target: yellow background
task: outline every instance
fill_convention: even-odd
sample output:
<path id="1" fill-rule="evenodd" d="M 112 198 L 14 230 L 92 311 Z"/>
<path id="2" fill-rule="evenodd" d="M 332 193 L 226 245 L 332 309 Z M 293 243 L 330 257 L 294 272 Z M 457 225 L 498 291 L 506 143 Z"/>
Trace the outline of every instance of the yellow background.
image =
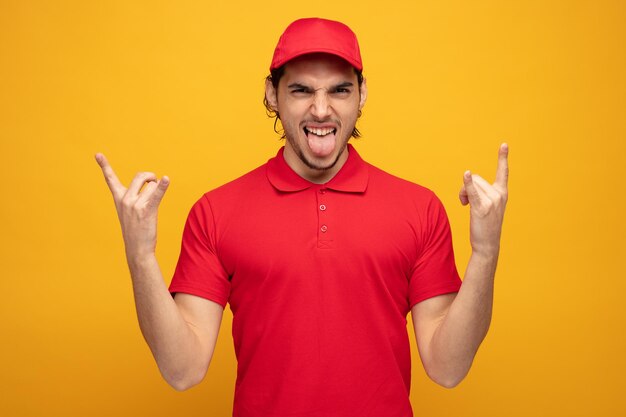
<path id="1" fill-rule="evenodd" d="M 205 382 L 185 393 L 176 393 L 161 378 L 137 327 L 121 236 L 112 201 L 92 154 L 103 151 L 126 184 L 139 169 L 170 175 L 172 183 L 160 210 L 158 255 L 165 277 L 171 276 L 178 254 L 183 224 L 191 204 L 203 193 L 265 162 L 281 146 L 262 107 L 263 82 L 277 38 L 290 21 L 303 16 L 320 16 L 345 21 L 359 34 L 370 95 L 359 125 L 364 137 L 355 144 L 364 158 L 386 170 L 434 189 L 446 205 L 452 223 L 458 267 L 462 271 L 469 255 L 467 210 L 456 199 L 463 171 L 468 168 L 493 180 L 498 144 L 505 139 L 510 145 L 510 195 L 497 280 L 493 324 L 468 377 L 459 387 L 448 391 L 428 381 L 415 355 L 411 398 L 417 416 L 625 416 L 624 385 L 626 341 L 624 182 L 626 127 L 626 3 L 622 1 L 374 1 L 256 2 L 52 1 L 0 0 L 0 134 L 1 244 L 0 407 L 1 416 L 230 416 L 235 370 L 228 309 L 214 359 Z"/>

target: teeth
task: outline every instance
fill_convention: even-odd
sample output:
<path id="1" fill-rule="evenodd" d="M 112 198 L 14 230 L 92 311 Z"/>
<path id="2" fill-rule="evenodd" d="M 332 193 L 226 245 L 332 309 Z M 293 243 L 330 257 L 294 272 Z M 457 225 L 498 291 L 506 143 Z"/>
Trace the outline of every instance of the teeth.
<path id="1" fill-rule="evenodd" d="M 324 136 L 334 131 L 336 129 L 332 128 L 316 128 L 306 127 L 308 128 L 304 128 L 310 133 L 312 133 L 318 136 Z"/>

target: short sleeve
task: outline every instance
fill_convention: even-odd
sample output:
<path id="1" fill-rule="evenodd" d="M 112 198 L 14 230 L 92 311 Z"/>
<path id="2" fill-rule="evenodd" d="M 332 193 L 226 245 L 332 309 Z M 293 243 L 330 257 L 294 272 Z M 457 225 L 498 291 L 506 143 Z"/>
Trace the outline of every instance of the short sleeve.
<path id="1" fill-rule="evenodd" d="M 432 199 L 428 202 L 422 215 L 422 246 L 412 270 L 409 282 L 409 299 L 411 307 L 421 301 L 435 296 L 458 291 L 462 283 L 456 268 L 454 257 L 450 227 L 447 215 L 441 201 L 432 193 Z"/>
<path id="2" fill-rule="evenodd" d="M 172 294 L 179 292 L 199 296 L 218 303 L 225 307 L 228 301 L 230 292 L 230 280 L 218 257 L 216 249 L 215 223 L 209 200 L 205 195 L 195 203 L 189 214 L 184 228 L 180 256 L 169 289 Z"/>

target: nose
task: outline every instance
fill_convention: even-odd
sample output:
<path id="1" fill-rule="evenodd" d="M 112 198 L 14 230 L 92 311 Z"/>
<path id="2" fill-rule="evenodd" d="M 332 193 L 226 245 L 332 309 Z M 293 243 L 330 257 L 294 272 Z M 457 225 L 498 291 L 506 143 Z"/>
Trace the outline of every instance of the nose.
<path id="1" fill-rule="evenodd" d="M 315 94 L 311 108 L 311 112 L 314 117 L 321 120 L 327 118 L 331 113 L 331 106 L 329 100 L 327 91 L 324 89 L 315 90 Z"/>

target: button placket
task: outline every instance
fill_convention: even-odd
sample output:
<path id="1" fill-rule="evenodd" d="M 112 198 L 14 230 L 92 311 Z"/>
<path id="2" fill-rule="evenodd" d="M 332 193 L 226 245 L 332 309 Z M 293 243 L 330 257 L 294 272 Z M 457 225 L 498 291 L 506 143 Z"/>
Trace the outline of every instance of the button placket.
<path id="1" fill-rule="evenodd" d="M 318 229 L 318 248 L 325 249 L 332 248 L 332 224 L 330 224 L 329 211 L 330 210 L 328 202 L 328 191 L 324 188 L 320 188 L 317 194 Z"/>

